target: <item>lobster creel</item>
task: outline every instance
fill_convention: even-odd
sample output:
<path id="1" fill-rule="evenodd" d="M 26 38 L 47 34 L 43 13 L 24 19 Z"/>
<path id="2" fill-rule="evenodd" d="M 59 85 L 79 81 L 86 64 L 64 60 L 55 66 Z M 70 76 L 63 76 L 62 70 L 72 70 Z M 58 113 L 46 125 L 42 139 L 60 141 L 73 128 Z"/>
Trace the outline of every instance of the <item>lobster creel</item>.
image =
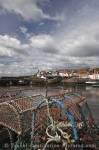
<path id="1" fill-rule="evenodd" d="M 85 150 L 83 149 L 89 150 L 93 150 L 97 149 L 98 145 L 99 135 L 99 131 L 97 125 L 96 125 L 93 117 L 87 102 L 85 98 L 75 93 L 66 94 L 64 93 L 65 94 L 52 96 L 42 99 L 44 100 L 40 103 L 39 103 L 35 110 L 33 110 L 32 119 L 32 124 L 31 143 L 31 147 L 37 149 L 45 150 L 54 149 L 75 150 Z"/>

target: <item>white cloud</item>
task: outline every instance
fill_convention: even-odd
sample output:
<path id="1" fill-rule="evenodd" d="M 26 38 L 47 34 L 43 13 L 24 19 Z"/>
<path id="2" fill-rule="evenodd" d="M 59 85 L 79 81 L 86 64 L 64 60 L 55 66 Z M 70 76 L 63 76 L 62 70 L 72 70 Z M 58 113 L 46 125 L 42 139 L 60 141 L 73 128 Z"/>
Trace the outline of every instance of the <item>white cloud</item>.
<path id="1" fill-rule="evenodd" d="M 0 0 L 0 5 L 3 10 L 0 11 L 3 12 L 4 12 L 5 9 L 5 13 L 8 12 L 14 13 L 20 15 L 25 20 L 30 21 L 28 20 L 38 21 L 43 19 L 47 19 L 57 21 L 62 20 L 65 18 L 61 15 L 51 16 L 50 15 L 43 12 L 42 8 L 38 6 L 37 2 L 41 3 L 49 1 L 47 0 L 12 0 L 14 1 L 10 0 Z"/>
<path id="2" fill-rule="evenodd" d="M 82 26 L 76 27 L 68 33 L 64 31 L 62 35 L 60 37 L 57 33 L 57 35 L 42 34 L 34 35 L 32 35 L 27 42 L 27 44 L 23 44 L 19 39 L 6 35 L 5 36 L 1 35 L 0 36 L 0 55 L 1 57 L 6 56 L 4 59 L 6 63 L 7 59 L 7 56 L 12 58 L 13 60 L 11 63 L 7 64 L 3 62 L 2 63 L 0 58 L 0 67 L 1 73 L 6 74 L 13 75 L 18 74 L 16 75 L 31 74 L 34 70 L 38 71 L 36 70 L 38 69 L 32 69 L 36 67 L 40 69 L 64 68 L 69 67 L 77 67 L 82 66 L 80 67 L 91 66 L 98 66 L 99 64 L 99 60 L 98 62 L 99 56 L 99 46 L 98 42 L 99 38 L 99 30 L 98 26 L 94 23 L 91 27 L 87 26 Z M 28 33 L 27 30 L 26 33 Z"/>
<path id="3" fill-rule="evenodd" d="M 66 33 L 66 35 L 64 30 L 64 35 L 63 35 L 59 38 L 60 42 L 60 48 L 65 55 L 69 56 L 82 57 L 86 57 L 99 56 L 99 41 L 98 43 L 99 37 L 99 29 L 98 24 L 97 26 L 94 22 L 90 27 L 82 24 L 82 26 L 76 27 L 72 30 L 71 31 L 70 33 Z"/>
<path id="4" fill-rule="evenodd" d="M 78 45 L 84 47 L 85 44 L 88 43 L 89 34 L 84 34 L 84 31 L 82 35 L 82 37 L 78 36 L 78 38 L 73 38 L 73 36 L 67 40 L 65 36 L 64 40 L 63 37 L 60 41 L 59 39 L 60 39 L 57 35 L 56 37 L 51 35 L 45 34 L 43 36 L 43 34 L 31 36 L 27 44 L 23 44 L 21 41 L 16 38 L 6 35 L 0 35 L 0 65 L 0 70 L 1 70 L 0 74 L 7 75 L 17 75 L 32 74 L 32 73 L 37 71 L 36 67 L 37 68 L 42 69 L 62 68 L 70 67 L 87 66 L 95 66 L 99 65 L 98 60 L 98 53 L 96 57 L 90 56 L 92 57 L 82 57 L 81 53 L 82 49 L 79 49 L 79 56 L 75 56 L 78 54 L 78 50 L 77 52 L 76 49 L 78 46 Z M 95 33 L 90 36 L 91 42 L 91 43 L 95 42 L 95 37 L 98 38 Z M 83 49 L 83 51 L 86 55 L 86 52 L 89 52 L 89 49 Z M 3 62 L 1 62 L 1 58 L 4 58 Z M 71 52 L 74 53 L 71 57 Z M 12 62 L 7 64 L 6 62 L 10 62 L 10 61 Z M 84 35 L 84 39 L 83 37 Z"/>
<path id="5" fill-rule="evenodd" d="M 27 39 L 31 37 L 31 35 L 32 34 L 28 33 L 28 28 L 25 27 L 25 26 L 21 26 L 20 25 L 19 30 L 22 34 L 24 34 Z"/>
<path id="6" fill-rule="evenodd" d="M 22 33 L 25 34 L 27 33 L 28 29 L 26 27 L 22 26 L 19 28 Z"/>
<path id="7" fill-rule="evenodd" d="M 58 53 L 59 49 L 59 47 L 57 43 L 57 38 L 51 35 L 47 34 L 42 34 L 40 35 L 32 36 L 30 39 L 30 44 L 32 47 L 32 48 L 37 50 L 41 52 L 47 54 L 45 53 L 53 55 Z"/>
<path id="8" fill-rule="evenodd" d="M 53 37 L 49 35 L 44 34 L 46 35 L 41 34 L 43 35 L 39 35 L 33 36 L 31 37 L 30 40 L 32 47 L 37 48 L 41 48 L 41 49 L 47 46 L 48 45 L 53 43 L 54 41 Z"/>
<path id="9" fill-rule="evenodd" d="M 39 30 L 38 35 L 33 35 L 32 33 L 28 33 L 28 29 L 27 29 L 24 24 L 21 28 L 20 26 L 20 31 L 27 36 L 28 36 L 27 44 L 23 44 L 19 39 L 6 35 L 5 36 L 1 35 L 0 36 L 0 69 L 1 73 L 6 74 L 6 73 L 13 74 L 27 74 L 33 72 L 33 67 L 37 67 L 40 69 L 64 68 L 68 67 L 91 66 L 98 66 L 99 64 L 99 26 L 98 28 L 99 20 L 99 10 L 98 8 L 96 12 L 95 9 L 88 6 L 86 8 L 84 5 L 84 8 L 77 10 L 77 13 L 72 14 L 68 20 L 68 16 L 65 16 L 65 21 L 61 24 L 57 22 L 56 26 L 58 26 L 58 30 L 56 34 L 55 33 L 55 32 L 49 35 L 44 32 L 46 34 L 41 34 Z M 41 7 L 37 5 L 37 1 L 44 4 L 47 0 L 13 0 L 13 2 L 10 0 L 2 0 L 0 3 L 1 6 L 5 11 L 18 14 L 22 16 L 25 20 L 29 20 L 38 21 L 44 19 L 58 20 L 61 19 L 62 21 L 62 16 L 56 16 L 54 17 L 44 13 Z M 39 25 L 43 26 L 43 21 L 41 21 L 41 24 L 39 21 Z M 1 61 L 1 57 L 5 59 Z M 10 64 L 9 62 L 11 58 L 12 59 Z M 8 62 L 8 64 L 6 63 L 4 62 Z"/>
<path id="10" fill-rule="evenodd" d="M 0 56 L 10 56 L 10 57 L 18 55 L 19 56 L 23 55 L 27 55 L 27 53 L 28 45 L 26 44 L 21 44 L 21 42 L 17 39 L 13 37 L 7 36 L 9 35 L 3 35 L 5 36 L 1 35 L 0 36 Z"/>
<path id="11" fill-rule="evenodd" d="M 44 24 L 44 22 L 40 22 L 39 25 L 39 26 L 43 26 Z"/>
<path id="12" fill-rule="evenodd" d="M 1 72 L 0 74 L 7 75 L 17 75 L 30 74 L 38 70 L 33 68 L 37 67 L 40 69 L 52 69 L 50 68 L 61 66 L 61 64 L 59 64 L 59 58 L 55 52 L 55 55 L 53 55 L 53 51 L 56 50 L 57 50 L 56 45 L 54 39 L 55 38 L 50 35 L 44 35 L 32 36 L 28 42 L 28 44 L 22 44 L 21 41 L 16 38 L 8 36 L 9 35 L 2 36 L 4 35 L 0 35 L 0 64 L 1 64 L 0 68 Z M 50 50 L 50 53 L 48 52 L 50 47 L 54 48 Z M 1 58 L 5 58 L 4 59 L 2 63 Z M 10 61 L 12 62 L 10 63 L 6 64 Z"/>

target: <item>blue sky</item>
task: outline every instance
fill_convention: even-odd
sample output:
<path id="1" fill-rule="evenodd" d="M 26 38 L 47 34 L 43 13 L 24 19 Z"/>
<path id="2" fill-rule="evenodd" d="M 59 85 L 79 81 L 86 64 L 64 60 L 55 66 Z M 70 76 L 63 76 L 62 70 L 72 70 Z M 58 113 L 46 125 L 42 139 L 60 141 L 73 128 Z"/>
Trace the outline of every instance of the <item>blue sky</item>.
<path id="1" fill-rule="evenodd" d="M 0 0 L 0 75 L 17 75 L 30 74 L 34 72 L 38 69 L 40 70 L 51 69 L 70 68 L 83 67 L 87 67 L 91 66 L 92 67 L 99 66 L 99 6 L 99 0 L 40 0 Z"/>

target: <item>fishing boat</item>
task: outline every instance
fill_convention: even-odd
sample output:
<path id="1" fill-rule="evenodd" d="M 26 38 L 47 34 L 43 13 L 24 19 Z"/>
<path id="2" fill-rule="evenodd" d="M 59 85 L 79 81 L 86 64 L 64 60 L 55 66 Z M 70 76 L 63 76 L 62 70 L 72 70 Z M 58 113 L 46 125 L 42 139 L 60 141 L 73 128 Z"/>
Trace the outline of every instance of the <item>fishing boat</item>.
<path id="1" fill-rule="evenodd" d="M 97 80 L 91 80 L 84 82 L 88 85 L 94 85 L 98 83 L 99 83 Z"/>
<path id="2" fill-rule="evenodd" d="M 85 79 L 77 78 L 72 78 L 74 77 L 70 78 L 65 78 L 61 81 L 65 84 L 85 84 Z"/>
<path id="3" fill-rule="evenodd" d="M 99 83 L 92 85 L 92 87 L 99 88 Z"/>
<path id="4" fill-rule="evenodd" d="M 48 85 L 55 84 L 59 84 L 61 80 L 61 78 L 60 78 L 56 76 L 57 77 L 48 76 L 47 79 L 47 83 Z"/>

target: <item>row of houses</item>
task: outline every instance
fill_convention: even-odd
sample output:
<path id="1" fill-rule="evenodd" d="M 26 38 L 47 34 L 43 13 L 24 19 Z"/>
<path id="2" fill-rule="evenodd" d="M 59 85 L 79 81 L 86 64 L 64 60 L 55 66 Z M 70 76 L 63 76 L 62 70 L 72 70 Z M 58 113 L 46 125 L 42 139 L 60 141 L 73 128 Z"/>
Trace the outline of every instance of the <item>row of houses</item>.
<path id="1" fill-rule="evenodd" d="M 54 77 L 58 76 L 66 78 L 74 77 L 81 78 L 97 79 L 99 79 L 99 69 L 93 69 L 87 68 L 89 69 L 70 69 L 56 70 L 52 71 L 54 70 L 48 71 L 41 71 L 40 73 L 40 70 L 37 74 L 37 78 L 38 77 L 46 79 L 47 76 L 51 76 Z"/>

